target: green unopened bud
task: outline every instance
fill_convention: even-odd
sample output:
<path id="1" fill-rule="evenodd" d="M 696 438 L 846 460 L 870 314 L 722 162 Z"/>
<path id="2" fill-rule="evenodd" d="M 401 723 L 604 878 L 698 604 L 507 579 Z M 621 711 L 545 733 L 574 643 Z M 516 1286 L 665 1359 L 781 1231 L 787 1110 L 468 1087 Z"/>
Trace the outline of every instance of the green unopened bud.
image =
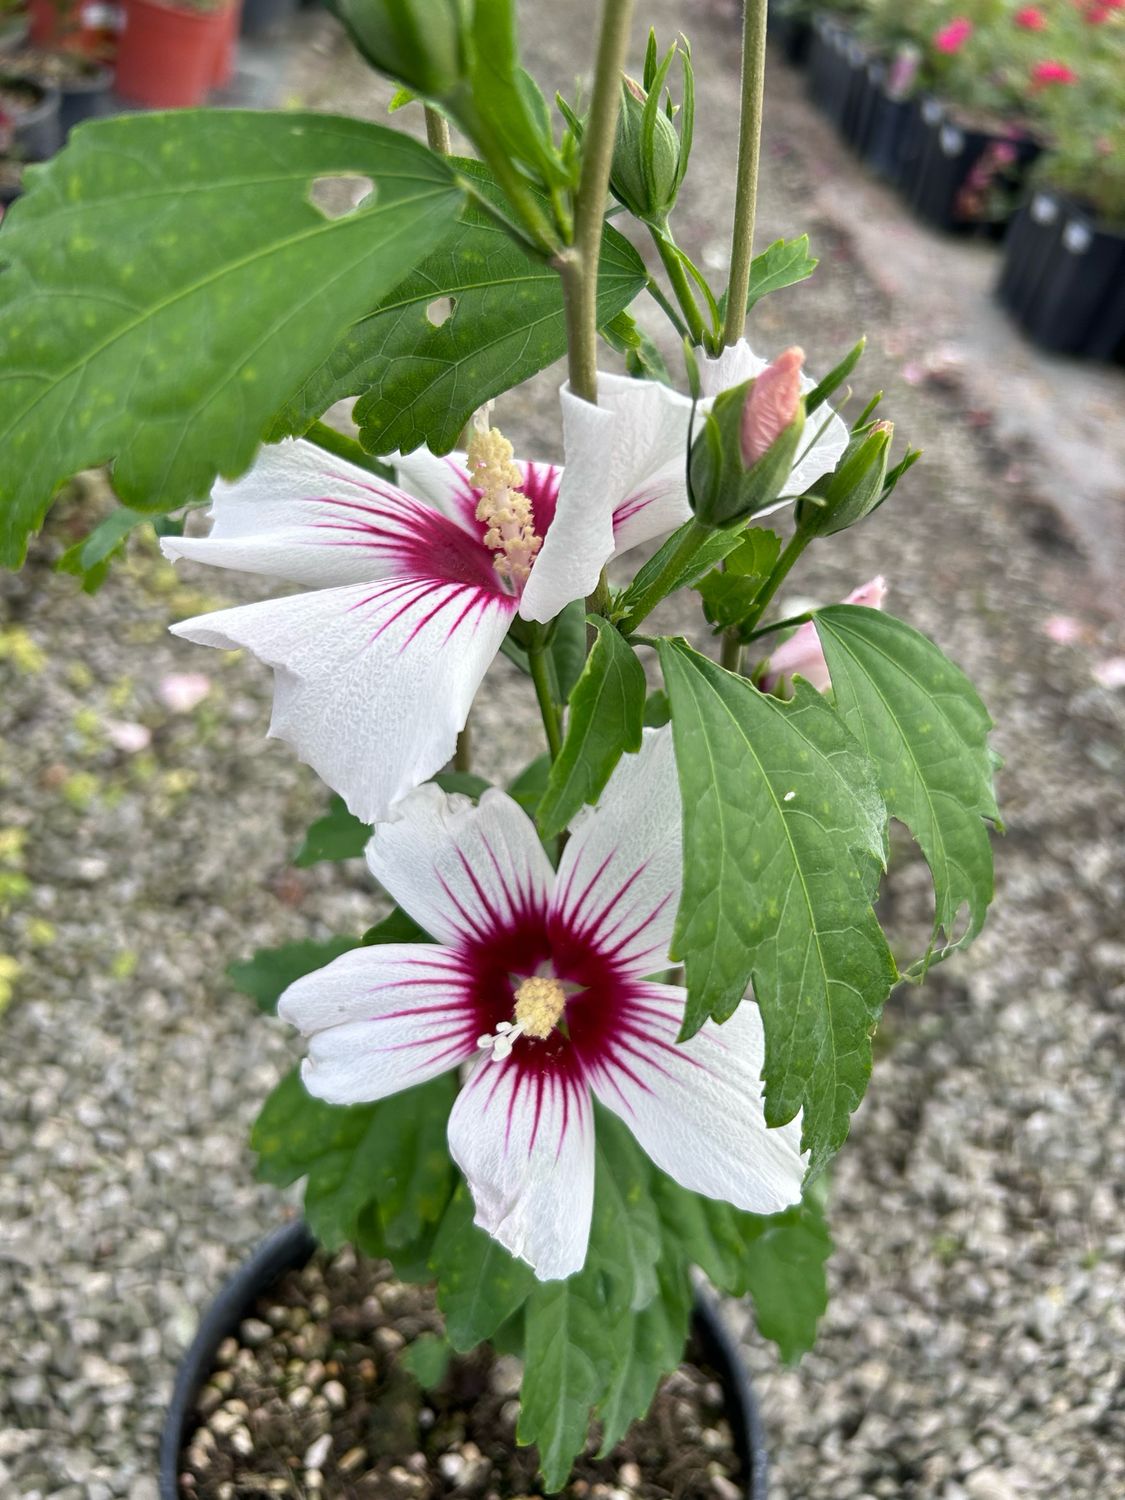
<path id="1" fill-rule="evenodd" d="M 689 462 L 689 496 L 697 520 L 708 527 L 721 528 L 753 515 L 772 504 L 784 491 L 798 453 L 805 422 L 804 404 L 798 395 L 787 414 L 789 420 L 754 460 L 747 463 L 748 450 L 744 441 L 746 414 L 754 397 L 755 380 L 749 380 L 718 395 L 692 447 Z"/>
<path id="2" fill-rule="evenodd" d="M 467 0 L 332 0 L 333 8 L 350 33 L 357 48 L 375 68 L 423 96 L 438 100 L 448 97 L 467 76 L 464 41 L 467 24 Z"/>
<path id="3" fill-rule="evenodd" d="M 814 536 L 827 536 L 843 530 L 861 520 L 882 502 L 889 452 L 893 435 L 893 423 L 881 420 L 866 431 L 854 434 L 839 464 L 830 476 L 817 482 L 814 493 L 801 498 L 796 511 L 797 527 Z"/>
<path id="4" fill-rule="evenodd" d="M 652 108 L 647 108 L 649 97 L 633 79 L 625 77 L 622 83 L 622 99 L 617 128 L 611 172 L 611 190 L 631 212 L 640 219 L 662 221 L 674 204 L 679 183 L 680 139 L 673 122 L 654 99 Z"/>

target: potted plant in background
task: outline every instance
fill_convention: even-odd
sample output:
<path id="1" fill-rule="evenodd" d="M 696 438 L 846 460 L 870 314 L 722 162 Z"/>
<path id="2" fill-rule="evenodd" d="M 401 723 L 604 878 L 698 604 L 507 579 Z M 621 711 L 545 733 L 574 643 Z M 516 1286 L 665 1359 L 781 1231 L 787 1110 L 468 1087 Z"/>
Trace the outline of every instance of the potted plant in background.
<path id="1" fill-rule="evenodd" d="M 56 89 L 25 73 L 9 67 L 7 58 L 0 58 L 0 154 L 21 162 L 36 162 L 50 157 L 60 145 L 59 94 Z"/>
<path id="2" fill-rule="evenodd" d="M 0 556 L 15 564 L 65 478 L 108 457 L 122 506 L 66 557 L 94 585 L 131 530 L 157 515 L 168 556 L 287 578 L 299 591 L 181 621 L 175 633 L 202 646 L 246 649 L 275 671 L 274 728 L 338 795 L 299 855 L 302 863 L 365 854 L 386 914 L 366 930 L 253 955 L 239 981 L 307 1038 L 307 1059 L 267 1099 L 253 1136 L 263 1178 L 305 1184 L 304 1215 L 331 1257 L 292 1272 L 309 1249 L 296 1230 L 252 1269 L 274 1300 L 182 1378 L 164 1492 L 206 1493 L 221 1457 L 225 1487 L 292 1489 L 397 1496 L 601 1483 L 606 1461 L 623 1489 L 762 1494 L 733 1382 L 717 1396 L 683 1362 L 698 1268 L 724 1293 L 751 1297 L 760 1330 L 791 1358 L 810 1345 L 825 1298 L 824 1180 L 870 1077 L 873 1032 L 892 988 L 966 946 L 981 929 L 993 891 L 989 825 L 997 822 L 988 713 L 963 673 L 928 639 L 886 612 L 878 576 L 837 604 L 786 615 L 777 595 L 803 558 L 886 503 L 919 455 L 900 449 L 875 397 L 847 423 L 831 404 L 860 365 L 862 338 L 817 382 L 795 346 L 757 356 L 743 335 L 756 302 L 814 272 L 805 236 L 753 252 L 765 47 L 765 0 L 745 6 L 739 155 L 727 286 L 713 288 L 670 229 L 693 145 L 695 82 L 687 49 L 649 42 L 639 80 L 626 75 L 631 0 L 602 4 L 589 106 L 551 109 L 519 60 L 514 0 L 339 0 L 342 17 L 365 60 L 424 104 L 429 146 L 382 125 L 310 112 L 176 111 L 89 122 L 35 179 L 0 233 L 0 327 L 19 375 L 0 383 Z M 893 955 L 876 910 L 893 817 L 915 835 L 933 877 L 934 922 L 913 955 Z M 504 785 L 468 717 L 502 651 L 539 716 L 523 770 Z M 510 390 L 565 355 L 556 462 L 517 458 L 501 430 Z M 651 630 L 652 611 L 676 592 L 697 606 L 707 652 Z M 671 366 L 626 310 L 647 293 L 670 324 Z M 315 189 L 339 177 L 369 183 L 343 215 L 321 211 Z M 179 1452 L 185 1393 L 200 1377 L 199 1433 Z M 324 413 L 350 395 L 358 437 L 325 426 Z M 209 535 L 175 519 L 212 492 Z M 245 1285 L 230 1291 L 209 1326 L 245 1312 Z M 619 224 L 654 242 L 654 276 Z M 451 121 L 479 156 L 449 155 Z M 69 422 L 80 368 L 85 421 Z"/>
<path id="3" fill-rule="evenodd" d="M 1041 107 L 1051 146 L 1037 165 L 1032 191 L 1016 219 L 1006 243 L 998 294 L 1023 329 L 1045 349 L 1100 358 L 1121 358 L 1125 352 L 1125 134 L 1121 105 L 1121 63 L 1125 48 L 1125 9 L 1090 3 L 1083 14 L 1068 19 L 1069 27 L 1082 26 L 1082 70 L 1052 57 L 1051 82 L 1041 85 Z M 1068 45 L 1061 26 L 1050 39 L 1054 47 L 1073 59 L 1078 49 Z M 1063 83 L 1063 68 L 1072 79 Z"/>
<path id="4" fill-rule="evenodd" d="M 56 90 L 59 96 L 59 126 L 63 139 L 80 120 L 104 116 L 112 110 L 113 67 L 84 51 L 65 49 L 53 51 L 26 48 L 12 55 L 11 65 L 23 74 Z"/>
<path id="5" fill-rule="evenodd" d="M 205 100 L 210 90 L 229 76 L 229 50 L 232 40 L 232 0 L 191 0 L 182 4 L 167 4 L 160 0 L 124 0 L 122 29 L 119 42 L 116 69 L 116 89 L 124 99 L 154 108 L 196 107 Z"/>
<path id="6" fill-rule="evenodd" d="M 22 0 L 0 0 L 0 54 L 4 54 L 20 48 L 27 39 L 29 28 L 29 20 L 26 7 Z"/>

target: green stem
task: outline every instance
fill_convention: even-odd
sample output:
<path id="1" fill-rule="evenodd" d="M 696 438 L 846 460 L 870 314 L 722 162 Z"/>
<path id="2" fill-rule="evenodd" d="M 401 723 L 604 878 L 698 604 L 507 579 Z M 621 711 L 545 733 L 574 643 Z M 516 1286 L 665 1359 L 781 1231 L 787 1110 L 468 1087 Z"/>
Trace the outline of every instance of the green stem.
<path id="1" fill-rule="evenodd" d="M 677 300 L 686 320 L 692 343 L 698 347 L 703 345 L 705 336 L 705 326 L 687 274 L 673 241 L 661 231 L 650 225 L 653 239 Z"/>
<path id="2" fill-rule="evenodd" d="M 447 156 L 451 154 L 451 136 L 448 123 L 442 114 L 430 106 L 424 106 L 427 140 L 430 149 L 438 154 Z"/>
<path id="3" fill-rule="evenodd" d="M 578 397 L 597 404 L 597 276 L 608 187 L 621 95 L 621 77 L 629 42 L 633 0 L 604 0 L 590 108 L 582 138 L 582 162 L 575 206 L 573 251 L 558 260 L 566 307 L 570 390 Z"/>
<path id="4" fill-rule="evenodd" d="M 562 740 L 560 718 L 552 687 L 550 665 L 547 650 L 542 645 L 528 648 L 528 658 L 552 762 L 556 759 L 561 748 Z"/>
<path id="5" fill-rule="evenodd" d="M 676 547 L 670 555 L 659 573 L 642 593 L 626 618 L 619 622 L 619 629 L 623 635 L 630 636 L 659 602 L 667 595 L 667 581 L 680 577 L 684 566 L 699 550 L 713 532 L 694 519 Z"/>
<path id="6" fill-rule="evenodd" d="M 745 324 L 753 246 L 760 153 L 766 42 L 766 0 L 745 0 L 743 29 L 741 105 L 735 212 L 723 339 L 724 345 L 734 345 L 742 336 Z"/>
<path id="7" fill-rule="evenodd" d="M 689 336 L 688 328 L 662 289 L 652 276 L 648 276 L 646 280 L 646 289 L 667 317 L 679 336 L 684 338 Z"/>
<path id="8" fill-rule="evenodd" d="M 340 433 L 318 419 L 304 433 L 305 439 L 326 451 L 384 479 L 393 480 L 394 473 L 392 468 L 367 452 L 356 440 Z"/>
<path id="9" fill-rule="evenodd" d="M 740 672 L 743 644 L 738 632 L 729 630 L 722 634 L 720 653 L 720 663 L 722 667 L 736 674 Z"/>
<path id="10" fill-rule="evenodd" d="M 812 612 L 807 611 L 798 615 L 788 617 L 754 629 L 743 637 L 744 643 L 748 643 L 783 629 L 799 626 L 808 622 L 813 618 Z"/>
<path id="11" fill-rule="evenodd" d="M 503 190 L 509 202 L 540 255 L 552 257 L 560 253 L 559 237 L 540 201 L 523 175 L 513 162 L 501 136 L 488 119 L 477 110 L 468 92 L 458 96 L 451 108 L 460 125 L 471 138 Z"/>
<path id="12" fill-rule="evenodd" d="M 798 530 L 784 548 L 768 578 L 756 597 L 750 615 L 742 622 L 741 631 L 745 635 L 748 627 L 752 627 L 749 636 L 753 637 L 755 627 L 779 588 L 812 538 L 811 534 Z"/>

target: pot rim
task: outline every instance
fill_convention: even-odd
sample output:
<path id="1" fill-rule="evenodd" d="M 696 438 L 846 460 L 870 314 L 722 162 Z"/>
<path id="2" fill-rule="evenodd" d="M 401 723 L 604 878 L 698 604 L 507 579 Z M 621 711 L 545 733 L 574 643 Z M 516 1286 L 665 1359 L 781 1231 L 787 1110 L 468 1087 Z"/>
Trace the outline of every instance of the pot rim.
<path id="1" fill-rule="evenodd" d="M 198 1389 L 212 1368 L 219 1343 L 234 1332 L 262 1293 L 285 1272 L 305 1266 L 318 1244 L 304 1220 L 298 1218 L 273 1230 L 234 1271 L 201 1317 L 197 1331 L 178 1367 L 161 1434 L 158 1479 L 160 1500 L 179 1500 L 179 1460 Z M 745 1364 L 716 1296 L 710 1290 L 696 1286 L 692 1330 L 723 1389 L 735 1447 L 743 1466 L 746 1500 L 767 1500 L 767 1459 L 764 1428 Z"/>

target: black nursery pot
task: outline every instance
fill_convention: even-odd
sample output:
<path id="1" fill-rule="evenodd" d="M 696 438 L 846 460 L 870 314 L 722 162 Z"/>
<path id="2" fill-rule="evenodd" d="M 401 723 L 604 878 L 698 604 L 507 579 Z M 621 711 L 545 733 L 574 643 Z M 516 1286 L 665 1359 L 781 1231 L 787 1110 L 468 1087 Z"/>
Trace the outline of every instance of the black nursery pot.
<path id="1" fill-rule="evenodd" d="M 65 138 L 73 127 L 86 119 L 101 118 L 113 112 L 115 108 L 112 94 L 113 70 L 106 66 L 92 65 L 87 71 L 60 84 L 60 108 L 59 119 L 61 134 Z"/>
<path id="2" fill-rule="evenodd" d="M 1041 189 L 1023 206 L 1012 227 L 998 289 L 999 298 L 1028 335 L 1046 350 L 1103 359 L 1121 359 L 1125 353 L 1125 232 L 1100 224 L 1094 215 L 1063 196 Z"/>
<path id="3" fill-rule="evenodd" d="M 873 64 L 869 71 L 870 87 L 870 104 L 859 148 L 868 166 L 877 174 L 893 182 L 899 181 L 904 143 L 917 107 L 913 99 L 890 97 L 885 86 L 885 67 L 880 77 L 877 70 L 882 64 Z"/>
<path id="4" fill-rule="evenodd" d="M 767 28 L 770 36 L 776 43 L 786 63 L 793 67 L 803 66 L 808 58 L 812 37 L 811 28 L 807 18 L 784 14 L 777 14 L 771 11 L 767 21 Z"/>
<path id="5" fill-rule="evenodd" d="M 13 143 L 12 154 L 25 161 L 43 160 L 53 155 L 61 143 L 60 114 L 60 96 L 58 90 L 24 74 L 8 74 L 0 70 L 0 91 L 6 88 L 30 94 L 34 99 L 15 113 L 12 128 Z"/>
<path id="6" fill-rule="evenodd" d="M 192 1429 L 196 1395 L 213 1367 L 219 1344 L 236 1330 L 261 1296 L 286 1272 L 305 1266 L 316 1249 L 316 1242 L 303 1220 L 283 1226 L 266 1238 L 226 1283 L 202 1317 L 197 1333 L 179 1368 L 162 1431 L 159 1458 L 159 1500 L 181 1500 L 178 1483 L 180 1454 Z M 713 1370 L 723 1389 L 732 1435 L 743 1469 L 742 1485 L 747 1500 L 767 1500 L 767 1464 L 763 1429 L 749 1381 L 735 1341 L 712 1298 L 698 1293 L 693 1314 L 692 1336 L 706 1364 Z"/>
<path id="7" fill-rule="evenodd" d="M 282 27 L 297 12 L 298 0 L 243 0 L 240 28 L 242 36 L 253 38 L 267 37 Z"/>
<path id="8" fill-rule="evenodd" d="M 918 154 L 911 173 L 913 180 L 908 189 L 909 200 L 920 217 L 935 227 L 950 231 L 976 230 L 1001 235 L 1011 216 L 1007 208 L 992 201 L 993 193 L 1014 204 L 1028 168 L 1043 149 L 1036 140 L 1015 130 L 1005 133 L 967 127 L 945 112 L 935 113 L 933 101 L 926 101 L 932 108 L 920 112 L 922 127 Z"/>

